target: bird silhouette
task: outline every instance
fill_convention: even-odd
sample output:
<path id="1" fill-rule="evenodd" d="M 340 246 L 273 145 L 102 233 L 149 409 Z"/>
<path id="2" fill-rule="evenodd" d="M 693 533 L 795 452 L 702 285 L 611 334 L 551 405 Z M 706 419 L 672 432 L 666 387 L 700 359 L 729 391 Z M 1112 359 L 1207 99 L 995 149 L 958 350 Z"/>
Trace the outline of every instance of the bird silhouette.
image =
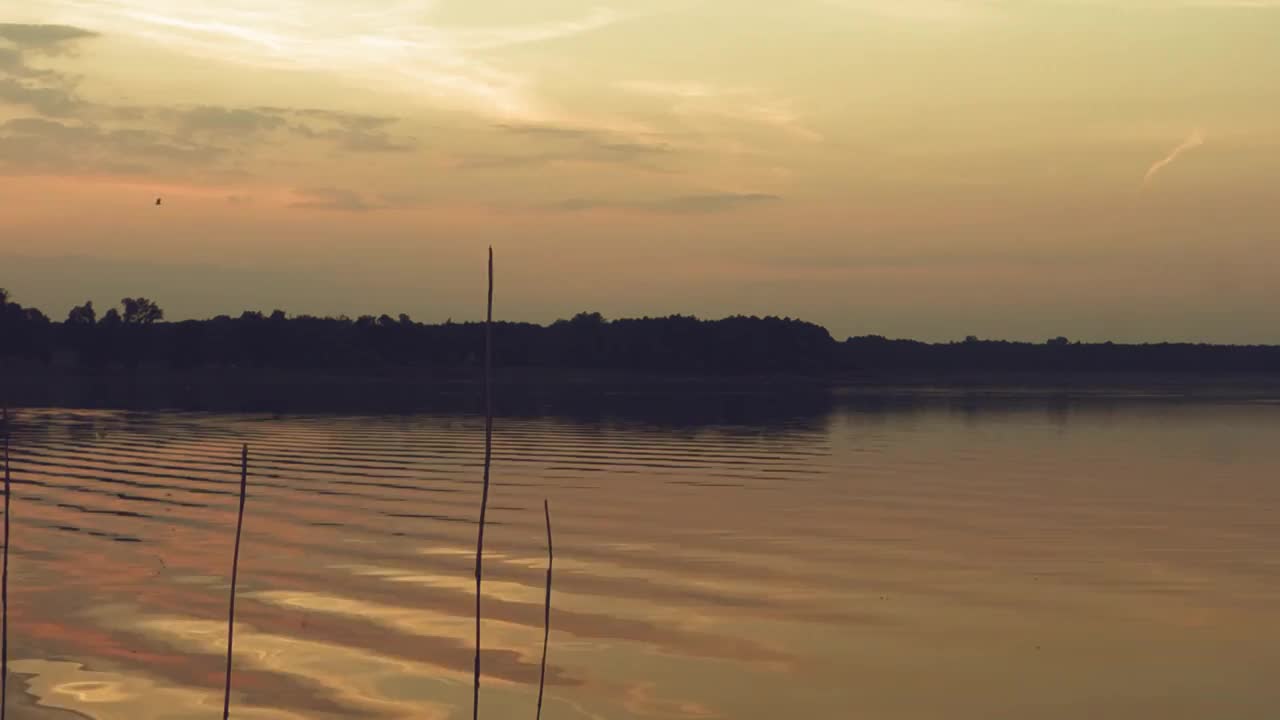
<path id="1" fill-rule="evenodd" d="M 156 198 L 155 203 L 156 206 L 160 206 L 162 203 L 162 198 L 157 197 L 159 198 Z"/>

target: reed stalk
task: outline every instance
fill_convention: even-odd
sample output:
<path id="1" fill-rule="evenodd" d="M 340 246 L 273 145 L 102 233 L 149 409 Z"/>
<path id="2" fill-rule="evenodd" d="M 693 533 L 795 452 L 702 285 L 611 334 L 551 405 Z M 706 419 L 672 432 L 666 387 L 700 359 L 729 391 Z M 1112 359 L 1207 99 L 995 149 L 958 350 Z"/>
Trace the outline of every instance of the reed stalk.
<path id="1" fill-rule="evenodd" d="M 10 432 L 7 404 L 2 411 L 4 471 L 4 487 L 3 568 L 0 572 L 0 720 L 5 719 L 7 704 L 8 652 L 7 634 L 8 622 L 8 589 L 11 493 L 10 448 Z"/>
<path id="2" fill-rule="evenodd" d="M 242 447 L 242 460 L 239 506 L 233 555 L 227 635 L 227 650 L 225 680 L 223 720 L 228 720 L 230 713 L 230 705 L 234 628 L 236 589 L 238 573 L 238 563 L 247 487 L 247 470 L 248 448 L 247 444 Z"/>
<path id="3" fill-rule="evenodd" d="M 549 640 L 552 587 L 552 574 L 554 559 L 551 523 L 549 511 L 549 502 L 544 499 L 544 510 L 546 521 L 548 561 L 546 577 L 546 593 L 544 623 L 544 640 L 537 707 L 537 720 L 540 720 L 543 703 Z"/>
<path id="4" fill-rule="evenodd" d="M 475 569 L 476 592 L 475 605 L 475 644 L 473 710 L 473 720 L 478 720 L 478 708 L 481 673 L 481 607 L 484 534 L 489 493 L 493 421 L 492 402 L 492 319 L 494 280 L 493 251 L 490 246 L 488 256 L 488 289 L 485 328 L 484 375 L 485 436 L 482 497 L 478 527 Z"/>

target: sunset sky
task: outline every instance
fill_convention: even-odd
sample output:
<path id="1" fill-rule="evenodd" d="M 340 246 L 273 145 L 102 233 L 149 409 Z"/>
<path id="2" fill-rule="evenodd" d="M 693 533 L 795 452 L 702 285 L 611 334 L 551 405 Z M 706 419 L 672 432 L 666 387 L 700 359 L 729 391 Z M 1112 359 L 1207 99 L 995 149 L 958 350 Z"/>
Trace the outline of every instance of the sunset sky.
<path id="1" fill-rule="evenodd" d="M 474 319 L 484 312 L 484 247 L 493 244 L 498 260 L 497 316 L 543 322 L 591 309 L 612 317 L 677 313 L 791 315 L 825 324 L 836 337 L 871 333 L 926 339 L 982 337 L 1280 342 L 1280 0 L 435 0 L 10 0 L 0 8 L 0 286 L 61 320 L 72 305 L 92 298 L 101 308 L 128 294 L 152 297 L 176 320 L 252 309 L 351 315 L 407 312 L 420 321 Z"/>

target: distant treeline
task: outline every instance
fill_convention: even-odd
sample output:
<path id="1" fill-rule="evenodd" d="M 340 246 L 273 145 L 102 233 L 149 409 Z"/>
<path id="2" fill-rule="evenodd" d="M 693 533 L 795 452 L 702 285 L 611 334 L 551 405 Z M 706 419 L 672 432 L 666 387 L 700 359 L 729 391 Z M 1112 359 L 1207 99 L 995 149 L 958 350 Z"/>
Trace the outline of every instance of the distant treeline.
<path id="1" fill-rule="evenodd" d="M 495 323 L 494 364 L 501 368 L 548 368 L 700 373 L 733 373 L 1048 372 L 1113 372 L 1280 373 L 1280 346 L 1226 346 L 1168 343 L 1152 344 L 1074 343 L 1060 337 L 1041 343 L 990 341 L 970 337 L 961 342 L 931 343 L 866 336 L 836 342 L 822 326 L 790 318 L 737 316 L 714 321 L 682 316 L 607 321 L 599 313 L 585 313 L 544 326 L 527 323 Z M 474 323 L 423 324 L 402 315 L 328 318 L 248 311 L 238 316 L 165 323 L 162 308 L 146 298 L 127 298 L 100 316 L 90 302 L 74 308 L 61 323 L 14 302 L 0 289 L 0 364 L 103 371 L 144 367 L 179 370 L 228 367 L 292 370 L 379 370 L 472 367 L 483 359 L 483 324 Z"/>

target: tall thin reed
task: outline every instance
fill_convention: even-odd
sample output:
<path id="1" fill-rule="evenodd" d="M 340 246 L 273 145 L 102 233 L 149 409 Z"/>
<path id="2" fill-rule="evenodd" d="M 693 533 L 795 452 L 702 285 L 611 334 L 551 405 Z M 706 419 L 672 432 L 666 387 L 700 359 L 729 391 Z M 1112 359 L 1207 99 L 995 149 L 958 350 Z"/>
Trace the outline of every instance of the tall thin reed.
<path id="1" fill-rule="evenodd" d="M 4 467 L 4 529 L 3 568 L 0 572 L 0 720 L 4 719 L 7 707 L 8 654 L 7 650 L 8 590 L 10 531 L 11 485 L 10 460 L 10 434 L 7 404 L 2 410 Z"/>
<path id="2" fill-rule="evenodd" d="M 493 251 L 491 246 L 488 253 L 488 290 L 485 329 L 484 380 L 485 425 L 485 438 L 482 499 L 479 519 L 475 568 L 476 591 L 475 610 L 475 646 L 473 707 L 473 720 L 478 720 L 478 707 L 481 672 L 481 599 L 484 532 L 490 483 L 491 452 L 493 423 L 492 400 L 492 318 L 494 279 Z"/>
<path id="3" fill-rule="evenodd" d="M 242 448 L 242 460 L 239 507 L 233 555 L 229 608 L 227 652 L 225 680 L 223 720 L 228 720 L 229 716 L 231 685 L 236 586 L 238 574 L 238 561 L 247 487 L 247 467 L 248 447 L 246 443 Z"/>
<path id="4" fill-rule="evenodd" d="M 549 640 L 551 606 L 552 584 L 552 573 L 554 560 L 551 523 L 549 511 L 549 502 L 544 499 L 544 511 L 546 519 L 548 560 L 546 579 L 546 595 L 544 625 L 544 645 L 541 664 L 541 669 L 537 707 L 537 720 L 540 720 L 543 701 Z"/>

